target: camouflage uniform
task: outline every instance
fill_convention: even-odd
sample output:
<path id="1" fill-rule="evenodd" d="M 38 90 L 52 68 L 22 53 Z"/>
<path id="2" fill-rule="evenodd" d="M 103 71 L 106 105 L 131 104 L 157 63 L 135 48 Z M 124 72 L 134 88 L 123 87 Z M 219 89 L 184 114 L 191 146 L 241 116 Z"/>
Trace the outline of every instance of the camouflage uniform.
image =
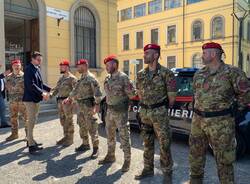
<path id="1" fill-rule="evenodd" d="M 77 81 L 77 79 L 73 74 L 69 73 L 69 76 L 65 77 L 64 75 L 60 77 L 55 88 L 51 90 L 51 97 L 56 96 L 57 96 L 58 112 L 59 112 L 60 122 L 63 128 L 64 136 L 58 143 L 60 144 L 60 141 L 62 144 L 68 141 L 71 143 L 73 143 L 74 126 L 73 123 L 73 105 L 71 104 L 64 104 L 63 101 L 65 99 L 69 96 L 70 93 L 73 89 Z"/>
<path id="2" fill-rule="evenodd" d="M 189 157 L 191 170 L 191 180 L 197 178 L 202 180 L 204 174 L 205 156 L 208 143 L 212 146 L 217 165 L 219 179 L 222 184 L 230 184 L 234 183 L 234 178 L 233 163 L 235 160 L 236 145 L 235 144 L 235 126 L 234 119 L 230 114 L 214 117 L 203 117 L 195 113 L 192 120 L 190 140 L 190 153 Z M 204 112 L 213 112 L 225 110 L 230 108 L 235 98 L 238 100 L 240 106 L 243 106 L 248 103 L 250 98 L 249 93 L 250 90 L 247 78 L 241 70 L 235 67 L 222 63 L 218 70 L 212 73 L 207 66 L 196 73 L 194 77 L 193 87 L 194 89 L 194 97 L 195 103 L 194 108 Z"/>
<path id="3" fill-rule="evenodd" d="M 124 154 L 124 160 L 130 163 L 131 157 L 131 152 L 130 137 L 128 119 L 128 103 L 130 98 L 135 96 L 135 89 L 131 81 L 125 73 L 118 71 L 117 73 L 107 76 L 104 82 L 104 88 L 106 95 L 106 101 L 108 106 L 107 113 L 106 117 L 105 117 L 107 137 L 108 151 L 108 155 L 111 157 L 115 157 L 116 135 L 116 129 L 118 129 L 120 137 L 121 144 Z"/>
<path id="4" fill-rule="evenodd" d="M 20 113 L 22 118 L 24 122 L 25 130 L 26 133 L 27 131 L 27 114 L 26 109 L 23 102 L 22 101 L 24 90 L 24 74 L 23 72 L 19 72 L 21 73 L 17 75 L 13 73 L 9 74 L 6 78 L 6 85 L 8 94 L 9 104 L 10 116 L 10 120 L 12 128 L 12 134 L 17 136 L 18 138 L 18 113 Z"/>
<path id="5" fill-rule="evenodd" d="M 92 143 L 93 144 L 93 148 L 98 148 L 99 143 L 98 134 L 98 129 L 97 114 L 93 114 L 93 110 L 95 103 L 98 104 L 100 103 L 102 95 L 100 88 L 100 86 L 96 78 L 92 73 L 88 72 L 86 74 L 82 74 L 81 78 L 77 82 L 76 86 L 70 94 L 70 97 L 75 99 L 76 100 L 78 104 L 79 110 L 77 117 L 77 122 L 80 128 L 79 130 L 80 136 L 82 139 L 82 145 L 87 146 L 89 145 L 89 140 L 88 133 L 90 134 Z"/>
<path id="6" fill-rule="evenodd" d="M 167 111 L 167 103 L 161 107 L 153 108 L 145 108 L 141 104 L 140 116 L 142 123 L 142 136 L 144 144 L 144 170 L 153 170 L 154 166 L 154 139 L 156 135 L 160 145 L 160 161 L 162 169 L 164 173 L 171 173 L 173 164 L 170 148 L 171 140 L 171 133 L 169 125 L 169 119 Z M 158 63 L 156 71 L 149 71 L 148 67 L 144 69 L 137 74 L 137 80 L 136 84 L 137 92 L 140 98 L 140 103 L 145 105 L 149 105 L 158 104 L 168 100 L 168 97 L 175 97 L 176 93 L 176 83 L 174 75 L 171 71 L 164 67 L 159 64 Z"/>

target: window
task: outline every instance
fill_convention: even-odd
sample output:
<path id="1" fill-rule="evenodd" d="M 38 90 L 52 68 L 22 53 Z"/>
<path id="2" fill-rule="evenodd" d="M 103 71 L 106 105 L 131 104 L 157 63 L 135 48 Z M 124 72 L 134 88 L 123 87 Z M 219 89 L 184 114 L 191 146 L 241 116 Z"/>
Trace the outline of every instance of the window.
<path id="1" fill-rule="evenodd" d="M 194 41 L 203 39 L 203 25 L 201 21 L 195 21 L 192 26 L 192 40 Z"/>
<path id="2" fill-rule="evenodd" d="M 117 22 L 119 22 L 119 11 L 117 11 Z"/>
<path id="3" fill-rule="evenodd" d="M 247 41 L 250 42 L 250 21 L 248 21 L 247 26 Z"/>
<path id="4" fill-rule="evenodd" d="M 139 49 L 143 48 L 143 32 L 142 31 L 140 32 L 136 32 L 136 48 Z"/>
<path id="5" fill-rule="evenodd" d="M 181 6 L 181 1 L 183 0 L 165 0 L 165 10 L 168 9 L 176 8 Z"/>
<path id="6" fill-rule="evenodd" d="M 167 41 L 168 45 L 170 43 L 176 43 L 176 25 L 171 25 L 173 26 L 168 26 L 167 31 Z"/>
<path id="7" fill-rule="evenodd" d="M 134 15 L 135 19 L 137 17 L 145 16 L 146 14 L 146 4 L 144 3 L 145 4 L 141 4 L 134 7 Z"/>
<path id="8" fill-rule="evenodd" d="M 151 32 L 151 43 L 158 44 L 158 29 L 152 29 Z"/>
<path id="9" fill-rule="evenodd" d="M 128 9 L 121 10 L 121 21 L 124 21 L 132 18 L 132 8 L 126 8 Z"/>
<path id="10" fill-rule="evenodd" d="M 129 76 L 130 71 L 129 70 L 129 60 L 124 60 L 123 65 L 123 72 L 127 74 Z"/>
<path id="11" fill-rule="evenodd" d="M 148 14 L 153 14 L 159 12 L 163 11 L 162 10 L 162 1 L 160 0 L 152 0 L 154 1 L 150 1 L 148 4 Z"/>
<path id="12" fill-rule="evenodd" d="M 192 63 L 194 68 L 202 68 L 203 67 L 201 55 L 200 53 L 197 53 L 193 55 L 192 59 Z"/>
<path id="13" fill-rule="evenodd" d="M 246 60 L 247 60 L 246 65 L 246 73 L 249 78 L 250 76 L 250 54 L 248 54 Z"/>
<path id="14" fill-rule="evenodd" d="M 76 9 L 74 16 L 74 30 L 75 56 L 75 60 L 77 61 L 82 58 L 86 59 L 90 62 L 89 63 L 90 68 L 96 68 L 96 24 L 95 19 L 92 13 L 88 8 L 84 7 L 80 7 Z"/>
<path id="15" fill-rule="evenodd" d="M 123 50 L 129 50 L 129 34 L 125 34 L 124 36 L 123 34 Z"/>
<path id="16" fill-rule="evenodd" d="M 191 4 L 203 1 L 201 0 L 187 0 L 187 4 Z"/>
<path id="17" fill-rule="evenodd" d="M 176 68 L 176 56 L 167 56 L 167 68 L 169 69 Z"/>
<path id="18" fill-rule="evenodd" d="M 137 73 L 141 70 L 143 69 L 143 59 L 138 59 L 136 60 L 140 63 L 138 64 L 136 64 L 136 73 Z"/>
<path id="19" fill-rule="evenodd" d="M 223 38 L 224 36 L 224 22 L 223 17 L 214 17 L 212 20 L 212 39 Z"/>

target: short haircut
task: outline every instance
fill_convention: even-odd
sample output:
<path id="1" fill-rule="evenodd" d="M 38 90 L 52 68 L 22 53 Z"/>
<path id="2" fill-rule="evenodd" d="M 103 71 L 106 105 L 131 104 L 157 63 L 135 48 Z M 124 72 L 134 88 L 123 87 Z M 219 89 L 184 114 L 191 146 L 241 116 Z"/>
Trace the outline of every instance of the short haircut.
<path id="1" fill-rule="evenodd" d="M 38 51 L 34 51 L 33 53 L 32 51 L 31 58 L 36 59 L 36 57 L 41 56 L 43 55 L 39 52 Z"/>

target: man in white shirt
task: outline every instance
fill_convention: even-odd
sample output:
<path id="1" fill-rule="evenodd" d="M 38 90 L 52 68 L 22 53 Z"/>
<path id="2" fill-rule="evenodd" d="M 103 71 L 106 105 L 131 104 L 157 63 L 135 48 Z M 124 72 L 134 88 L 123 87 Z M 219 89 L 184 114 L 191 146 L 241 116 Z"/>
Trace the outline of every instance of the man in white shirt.
<path id="1" fill-rule="evenodd" d="M 6 128 L 11 126 L 7 123 L 6 116 L 6 108 L 4 98 L 5 100 L 5 76 L 7 76 L 10 72 L 10 70 L 5 71 L 4 73 L 0 74 L 0 117 L 1 123 L 0 128 Z M 1 63 L 0 65 L 0 69 L 2 67 Z"/>

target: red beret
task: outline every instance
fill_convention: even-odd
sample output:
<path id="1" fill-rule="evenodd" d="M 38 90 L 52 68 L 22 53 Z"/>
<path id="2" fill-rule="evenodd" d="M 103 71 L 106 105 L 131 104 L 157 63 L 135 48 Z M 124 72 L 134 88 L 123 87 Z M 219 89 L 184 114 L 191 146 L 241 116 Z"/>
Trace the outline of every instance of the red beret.
<path id="1" fill-rule="evenodd" d="M 21 65 L 21 61 L 18 59 L 14 60 L 12 60 L 11 63 L 11 65 Z"/>
<path id="2" fill-rule="evenodd" d="M 218 49 L 222 51 L 223 52 L 224 52 L 220 44 L 219 43 L 211 42 L 207 42 L 209 43 L 205 43 L 202 47 L 202 49 Z"/>
<path id="3" fill-rule="evenodd" d="M 71 63 L 67 60 L 62 60 L 59 65 L 61 66 L 66 65 L 64 66 L 69 66 L 70 64 Z"/>
<path id="4" fill-rule="evenodd" d="M 77 61 L 76 65 L 88 64 L 88 60 L 84 59 L 81 59 Z"/>
<path id="5" fill-rule="evenodd" d="M 117 60 L 117 57 L 114 55 L 111 55 L 107 56 L 104 60 L 104 64 L 105 64 L 115 59 Z"/>
<path id="6" fill-rule="evenodd" d="M 147 49 L 151 49 L 155 50 L 160 51 L 160 49 L 161 49 L 159 45 L 155 44 L 148 44 L 144 47 L 144 51 L 149 50 Z"/>

